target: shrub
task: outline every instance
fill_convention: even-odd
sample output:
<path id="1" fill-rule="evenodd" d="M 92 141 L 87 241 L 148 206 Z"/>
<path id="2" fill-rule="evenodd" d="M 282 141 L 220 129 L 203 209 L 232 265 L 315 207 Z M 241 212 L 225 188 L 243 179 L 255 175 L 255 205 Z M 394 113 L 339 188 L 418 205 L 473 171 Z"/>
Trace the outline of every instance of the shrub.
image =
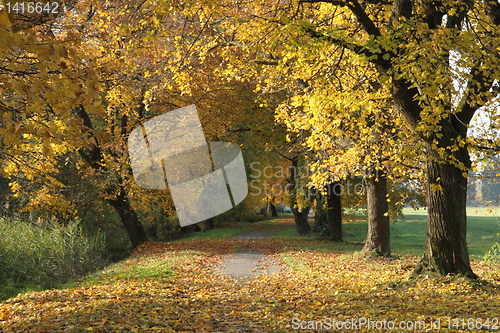
<path id="1" fill-rule="evenodd" d="M 489 265 L 500 262 L 500 245 L 497 241 L 492 247 L 484 256 L 483 261 L 485 264 Z"/>
<path id="2" fill-rule="evenodd" d="M 78 221 L 73 221 L 66 225 L 61 225 L 52 220 L 34 223 L 17 220 L 9 220 L 0 218 L 0 285 L 9 286 L 34 285 L 44 289 L 51 288 L 103 267 L 108 261 L 108 256 L 105 247 L 104 235 L 100 234 L 90 237 L 84 234 Z"/>

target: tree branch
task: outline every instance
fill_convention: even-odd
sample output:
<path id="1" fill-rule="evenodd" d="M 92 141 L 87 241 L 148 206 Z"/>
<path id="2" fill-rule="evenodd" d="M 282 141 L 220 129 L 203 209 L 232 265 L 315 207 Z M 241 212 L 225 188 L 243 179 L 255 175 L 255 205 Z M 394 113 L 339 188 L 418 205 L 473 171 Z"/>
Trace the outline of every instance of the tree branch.
<path id="1" fill-rule="evenodd" d="M 297 157 L 295 156 L 291 158 L 284 155 L 279 152 L 276 152 L 283 158 L 287 160 L 292 161 L 293 161 L 294 157 L 295 158 Z"/>
<path id="2" fill-rule="evenodd" d="M 460 123 L 459 126 L 465 126 L 464 131 L 470 122 L 474 114 L 481 105 L 475 102 L 475 98 L 471 98 L 472 95 L 482 95 L 483 97 L 482 102 L 488 101 L 484 95 L 492 86 L 494 79 L 485 77 L 479 60 L 473 64 L 471 72 L 473 74 L 471 78 L 468 82 L 464 93 L 456 109 L 456 115 L 457 119 Z"/>
<path id="3" fill-rule="evenodd" d="M 366 32 L 370 35 L 377 36 L 381 35 L 380 31 L 375 25 L 368 15 L 365 11 L 361 4 L 356 0 L 345 1 L 327 0 L 303 0 L 298 3 L 327 3 L 335 5 L 348 7 L 358 20 L 363 27 Z"/>
<path id="4" fill-rule="evenodd" d="M 93 135 L 94 131 L 90 118 L 88 114 L 84 108 L 82 104 L 77 107 L 78 116 L 83 119 L 83 124 L 90 132 L 96 143 L 92 149 L 88 153 L 83 150 L 85 148 L 81 148 L 77 151 L 82 157 L 93 169 L 97 170 L 101 168 L 100 162 L 103 158 L 100 147 L 99 147 L 97 138 Z"/>
<path id="5" fill-rule="evenodd" d="M 255 64 L 263 65 L 276 66 L 280 63 L 277 61 L 254 61 Z"/>
<path id="6" fill-rule="evenodd" d="M 488 147 L 477 145 L 473 147 L 480 149 L 481 150 L 493 151 L 500 152 L 500 146 L 492 147 Z"/>
<path id="7" fill-rule="evenodd" d="M 487 8 L 487 13 L 489 20 L 492 25 L 500 25 L 500 4 L 495 0 L 485 0 L 484 2 Z"/>
<path id="8" fill-rule="evenodd" d="M 341 47 L 348 49 L 359 55 L 367 57 L 369 61 L 379 66 L 384 70 L 388 70 L 391 66 L 390 62 L 380 57 L 378 53 L 375 53 L 363 46 L 356 44 L 324 34 L 313 29 L 309 27 L 303 26 L 303 29 L 313 38 L 322 39 L 330 42 Z"/>
<path id="9" fill-rule="evenodd" d="M 347 3 L 347 7 L 351 10 L 363 27 L 366 32 L 370 35 L 375 36 L 381 36 L 380 30 L 378 29 L 365 11 L 364 9 L 357 0 L 352 0 Z"/>
<path id="10" fill-rule="evenodd" d="M 498 143 L 491 139 L 486 139 L 482 140 L 483 142 L 483 144 L 488 144 L 492 146 L 485 146 L 480 144 L 482 143 L 479 143 L 471 145 L 469 144 L 468 146 L 472 148 L 476 148 L 482 150 L 486 150 L 492 152 L 492 151 L 496 152 L 500 152 L 500 146 Z"/>
<path id="11" fill-rule="evenodd" d="M 474 2 L 470 0 L 465 0 L 467 1 L 457 2 L 457 6 L 454 6 L 450 9 L 453 9 L 455 13 L 456 14 L 450 15 L 450 11 L 448 11 L 448 16 L 446 26 L 447 28 L 451 28 L 460 29 L 462 25 L 462 24 L 466 17 L 468 12 L 472 9 Z"/>

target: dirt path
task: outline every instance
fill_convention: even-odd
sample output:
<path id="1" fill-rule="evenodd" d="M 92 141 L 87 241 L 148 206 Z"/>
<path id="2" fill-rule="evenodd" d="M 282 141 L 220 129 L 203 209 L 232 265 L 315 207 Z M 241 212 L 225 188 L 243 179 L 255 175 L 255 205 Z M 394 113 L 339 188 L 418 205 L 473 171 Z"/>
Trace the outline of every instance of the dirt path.
<path id="1" fill-rule="evenodd" d="M 228 255 L 224 255 L 224 262 L 217 267 L 217 271 L 225 275 L 242 281 L 246 281 L 254 278 L 262 274 L 278 274 L 283 271 L 284 268 L 282 267 L 271 257 L 258 252 L 247 250 L 242 250 L 242 251 Z M 244 240 L 261 239 L 270 237 L 275 231 L 255 231 L 235 237 L 238 239 Z"/>

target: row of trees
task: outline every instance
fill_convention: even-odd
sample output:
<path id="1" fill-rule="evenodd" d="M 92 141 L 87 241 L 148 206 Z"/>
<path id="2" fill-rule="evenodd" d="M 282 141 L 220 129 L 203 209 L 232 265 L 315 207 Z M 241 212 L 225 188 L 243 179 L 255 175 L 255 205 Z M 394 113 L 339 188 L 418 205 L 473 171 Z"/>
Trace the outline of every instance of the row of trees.
<path id="1" fill-rule="evenodd" d="M 331 189 L 348 177 L 362 177 L 366 183 L 369 230 L 364 251 L 390 254 L 389 229 L 389 205 L 394 205 L 387 187 L 397 190 L 399 181 L 420 181 L 425 187 L 428 210 L 428 226 L 425 253 L 415 272 L 459 273 L 472 277 L 466 241 L 467 173 L 474 168 L 470 154 L 483 161 L 499 149 L 499 117 L 496 111 L 500 6 L 496 1 L 473 2 L 389 0 L 356 1 L 312 0 L 228 2 L 128 1 L 110 1 L 103 3 L 83 0 L 66 2 L 64 12 L 28 16 L 2 12 L 0 24 L 0 46 L 1 106 L 2 174 L 11 178 L 14 192 L 29 191 L 33 207 L 76 214 L 74 198 L 78 196 L 83 180 L 117 211 L 135 247 L 147 238 L 136 210 L 146 209 L 159 192 L 140 190 L 133 183 L 125 142 L 130 131 L 154 116 L 185 105 L 196 103 L 208 140 L 236 141 L 249 150 L 247 157 L 270 160 L 255 151 L 272 151 L 288 161 L 294 171 L 301 165 L 310 165 L 312 172 L 308 185 L 321 192 L 330 212 L 328 233 L 332 239 L 341 240 L 340 197 Z M 301 178 L 293 171 L 287 181 L 294 193 L 291 204 L 299 233 L 308 233 L 307 215 L 313 199 L 299 196 Z M 488 124 L 470 135 L 470 125 L 479 114 Z M 61 178 L 61 170 L 69 163 L 81 177 Z M 173 214 L 168 189 L 162 196 L 166 214 Z"/>
<path id="2" fill-rule="evenodd" d="M 157 10 L 153 4 L 120 1 L 97 5 L 91 1 L 65 3 L 65 10 L 53 15 L 29 16 L 19 14 L 8 15 L 3 11 L 1 32 L 7 43 L 2 45 L 5 57 L 2 72 L 2 171 L 4 176 L 11 178 L 10 185 L 16 196 L 29 197 L 26 208 L 58 214 L 66 218 L 82 214 L 84 210 L 95 208 L 95 192 L 117 212 L 134 247 L 147 240 L 146 233 L 137 212 L 151 212 L 159 207 L 164 216 L 173 215 L 173 204 L 169 192 L 145 191 L 134 185 L 126 145 L 128 135 L 135 128 L 150 118 L 186 104 L 196 104 L 209 141 L 234 141 L 239 132 L 238 128 L 245 125 L 242 120 L 253 108 L 252 87 L 237 81 L 221 82 L 213 72 L 220 62 L 217 55 L 205 58 L 203 64 L 192 65 L 197 60 L 182 54 L 192 46 L 187 40 L 196 32 L 187 18 L 178 16 L 178 8 Z M 174 83 L 183 75 L 193 81 L 181 87 Z M 251 116 L 255 119 L 265 122 L 265 117 Z M 240 114 L 231 113 L 234 108 L 241 110 Z M 149 49 L 157 50 L 153 55 Z M 272 119 L 272 112 L 266 117 Z"/>
<path id="3" fill-rule="evenodd" d="M 498 155 L 490 158 L 489 163 L 484 163 L 481 168 L 480 172 L 471 174 L 469 178 L 469 192 L 468 197 L 470 204 L 475 205 L 484 205 L 484 204 L 497 206 L 500 202 L 500 183 L 498 177 L 500 173 L 499 165 L 500 159 Z"/>

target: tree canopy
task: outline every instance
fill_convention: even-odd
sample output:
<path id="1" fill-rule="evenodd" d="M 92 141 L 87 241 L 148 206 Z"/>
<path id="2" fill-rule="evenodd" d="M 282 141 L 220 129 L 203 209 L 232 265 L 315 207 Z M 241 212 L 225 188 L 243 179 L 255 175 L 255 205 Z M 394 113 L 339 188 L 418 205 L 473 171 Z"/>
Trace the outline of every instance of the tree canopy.
<path id="1" fill-rule="evenodd" d="M 148 206 L 143 197 L 156 197 L 152 192 L 141 191 L 133 182 L 125 143 L 129 132 L 152 117 L 185 105 L 196 104 L 207 135 L 210 139 L 230 138 L 247 147 L 255 145 L 284 156 L 294 163 L 304 160 L 315 170 L 310 185 L 318 188 L 350 176 L 363 176 L 379 187 L 386 179 L 417 179 L 425 183 L 428 212 L 428 230 L 424 256 L 414 272 L 461 273 L 472 277 L 466 241 L 466 196 L 468 172 L 478 167 L 470 158 L 485 161 L 500 149 L 498 101 L 500 6 L 497 1 L 465 2 L 420 0 L 370 1 L 314 0 L 223 2 L 203 1 L 108 1 L 104 3 L 83 0 L 61 3 L 61 11 L 45 15 L 24 16 L 7 12 L 5 5 L 0 18 L 0 42 L 1 174 L 12 178 L 11 187 L 15 192 L 26 190 L 30 193 L 30 205 L 37 209 L 52 209 L 75 215 L 74 203 L 64 195 L 63 166 L 70 162 L 97 189 L 100 196 L 118 212 L 135 247 L 147 239 L 136 211 Z M 173 206 L 166 190 L 164 206 Z M 386 216 L 388 199 L 381 198 L 385 205 L 381 212 Z M 479 121 L 489 126 L 471 128 Z"/>

